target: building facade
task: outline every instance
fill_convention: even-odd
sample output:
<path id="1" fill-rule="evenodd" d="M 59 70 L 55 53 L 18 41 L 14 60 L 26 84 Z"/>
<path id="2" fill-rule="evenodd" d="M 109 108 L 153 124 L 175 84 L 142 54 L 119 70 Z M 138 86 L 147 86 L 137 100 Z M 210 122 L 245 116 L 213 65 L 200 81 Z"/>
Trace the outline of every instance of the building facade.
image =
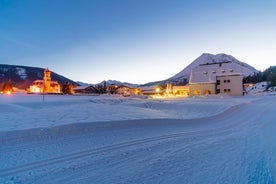
<path id="1" fill-rule="evenodd" d="M 216 91 L 216 93 L 226 93 L 232 96 L 242 96 L 243 94 L 243 86 L 242 82 L 243 80 L 243 76 L 241 75 L 227 75 L 225 76 L 217 76 Z"/>
<path id="2" fill-rule="evenodd" d="M 190 93 L 191 96 L 197 95 L 216 94 L 225 93 L 231 96 L 243 96 L 243 74 L 240 68 L 238 68 L 230 62 L 221 62 L 219 63 L 203 64 L 196 67 L 191 71 L 189 83 Z"/>

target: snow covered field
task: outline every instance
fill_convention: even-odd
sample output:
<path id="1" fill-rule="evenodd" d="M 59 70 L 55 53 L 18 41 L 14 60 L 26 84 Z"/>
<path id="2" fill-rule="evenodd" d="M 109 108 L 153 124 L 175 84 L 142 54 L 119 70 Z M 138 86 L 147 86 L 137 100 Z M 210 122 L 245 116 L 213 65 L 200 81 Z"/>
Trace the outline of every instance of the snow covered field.
<path id="1" fill-rule="evenodd" d="M 276 112 L 276 95 L 247 96 L 243 97 L 213 96 L 181 99 L 153 100 L 136 97 L 129 98 L 106 96 L 46 96 L 34 95 L 18 95 L 8 96 L 0 95 L 0 165 L 0 183 L 276 183 L 276 177 Z"/>

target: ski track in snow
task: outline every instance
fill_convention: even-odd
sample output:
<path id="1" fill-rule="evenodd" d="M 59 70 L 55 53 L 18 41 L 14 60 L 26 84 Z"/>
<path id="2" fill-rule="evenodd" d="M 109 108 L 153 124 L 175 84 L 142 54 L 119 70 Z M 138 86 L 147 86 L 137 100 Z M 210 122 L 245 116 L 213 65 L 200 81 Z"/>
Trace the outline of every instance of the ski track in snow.
<path id="1" fill-rule="evenodd" d="M 275 141 L 276 119 L 276 96 L 264 96 L 242 104 L 237 104 L 222 113 L 209 117 L 178 120 L 172 119 L 153 119 L 84 123 L 79 123 L 54 127 L 39 128 L 13 131 L 0 131 L 1 144 L 0 151 L 0 183 L 268 183 L 276 183 L 276 145 Z M 115 100 L 111 103 L 124 103 Z M 157 104 L 153 102 L 151 109 Z M 135 106 L 140 105 L 135 102 Z"/>

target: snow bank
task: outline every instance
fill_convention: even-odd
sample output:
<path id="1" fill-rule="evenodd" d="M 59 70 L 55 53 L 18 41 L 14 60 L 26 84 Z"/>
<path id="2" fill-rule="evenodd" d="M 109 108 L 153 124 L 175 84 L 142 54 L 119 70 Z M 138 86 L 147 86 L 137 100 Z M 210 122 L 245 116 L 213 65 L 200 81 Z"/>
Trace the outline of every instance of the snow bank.
<path id="1" fill-rule="evenodd" d="M 246 92 L 250 95 L 262 94 L 266 89 L 268 85 L 268 84 L 266 81 L 264 82 L 257 83 L 250 87 L 246 88 Z"/>
<path id="2" fill-rule="evenodd" d="M 173 99 L 161 99 L 163 100 L 146 99 L 138 97 L 131 97 L 127 98 L 123 97 L 106 95 L 98 96 L 76 96 L 44 95 L 26 95 L 18 94 L 9 96 L 0 95 L 0 118 L 1 126 L 0 131 L 5 131 L 26 129 L 42 127 L 50 127 L 75 123 L 87 123 L 105 121 L 132 120 L 141 119 L 189 119 L 207 117 L 218 114 L 238 104 L 249 102 L 257 98 L 248 97 L 209 96 Z"/>

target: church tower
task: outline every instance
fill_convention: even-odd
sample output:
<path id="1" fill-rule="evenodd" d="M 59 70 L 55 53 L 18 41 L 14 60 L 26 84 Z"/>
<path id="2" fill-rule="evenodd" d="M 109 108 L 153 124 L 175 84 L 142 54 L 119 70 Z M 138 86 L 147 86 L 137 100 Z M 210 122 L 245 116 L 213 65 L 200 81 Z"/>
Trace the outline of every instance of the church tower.
<path id="1" fill-rule="evenodd" d="M 49 93 L 51 91 L 50 86 L 51 88 L 51 78 L 50 74 L 51 76 L 51 72 L 48 68 L 44 70 L 44 88 L 43 92 L 45 93 Z"/>

